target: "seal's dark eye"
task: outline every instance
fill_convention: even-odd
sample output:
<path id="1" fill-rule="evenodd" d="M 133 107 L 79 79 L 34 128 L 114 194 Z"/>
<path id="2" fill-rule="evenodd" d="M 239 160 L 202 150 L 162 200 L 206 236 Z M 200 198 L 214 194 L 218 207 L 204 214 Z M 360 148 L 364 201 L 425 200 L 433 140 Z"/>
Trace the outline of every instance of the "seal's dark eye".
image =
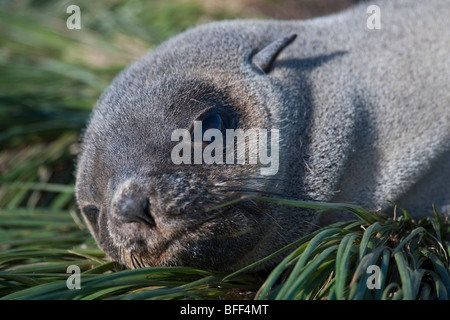
<path id="1" fill-rule="evenodd" d="M 223 118 L 217 113 L 215 113 L 202 120 L 202 134 L 203 134 L 209 129 L 217 129 L 223 132 L 225 128 L 225 124 Z"/>
<path id="2" fill-rule="evenodd" d="M 196 120 L 194 120 L 189 131 L 190 131 L 192 142 L 196 143 L 200 143 L 204 146 L 208 145 L 220 137 L 221 137 L 224 142 L 226 138 L 225 134 L 227 129 L 235 128 L 236 123 L 236 119 L 232 117 L 233 113 L 223 107 L 215 106 L 215 107 L 204 111 Z"/>
<path id="3" fill-rule="evenodd" d="M 95 206 L 91 205 L 88 205 L 82 209 L 85 216 L 88 221 L 92 226 L 92 227 L 96 233 L 98 230 L 98 222 L 100 210 Z"/>

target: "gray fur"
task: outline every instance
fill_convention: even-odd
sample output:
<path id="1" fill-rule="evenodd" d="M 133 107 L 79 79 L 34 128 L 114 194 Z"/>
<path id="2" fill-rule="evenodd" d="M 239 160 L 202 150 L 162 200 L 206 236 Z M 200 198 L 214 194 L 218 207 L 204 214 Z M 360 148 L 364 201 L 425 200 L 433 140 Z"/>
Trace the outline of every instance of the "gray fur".
<path id="1" fill-rule="evenodd" d="M 368 2 L 337 14 L 306 21 L 233 21 L 215 22 L 189 30 L 164 43 L 120 74 L 98 101 L 85 134 L 77 170 L 77 200 L 100 247 L 114 259 L 130 267 L 158 265 L 187 265 L 214 269 L 233 270 L 261 258 L 338 216 L 320 216 L 310 211 L 247 201 L 216 211 L 204 210 L 252 191 L 257 194 L 261 191 L 296 199 L 356 203 L 372 210 L 390 210 L 388 200 L 395 201 L 417 218 L 431 213 L 433 202 L 440 213 L 450 213 L 450 30 L 448 26 L 450 7 L 447 0 L 418 1 L 390 0 L 375 3 L 380 7 L 382 30 L 369 30 L 366 26 Z M 193 121 L 207 109 L 218 107 L 234 115 L 239 128 L 280 129 L 280 168 L 276 176 L 262 177 L 257 165 L 174 165 L 169 158 L 174 144 L 170 139 L 172 130 L 191 127 Z M 295 41 L 275 53 L 275 59 L 265 56 L 264 74 L 251 63 L 254 54 L 292 34 L 298 35 Z M 146 201 L 153 225 L 121 219 L 124 208 L 144 208 Z M 89 217 L 98 214 L 92 207 L 100 209 L 96 223 Z"/>

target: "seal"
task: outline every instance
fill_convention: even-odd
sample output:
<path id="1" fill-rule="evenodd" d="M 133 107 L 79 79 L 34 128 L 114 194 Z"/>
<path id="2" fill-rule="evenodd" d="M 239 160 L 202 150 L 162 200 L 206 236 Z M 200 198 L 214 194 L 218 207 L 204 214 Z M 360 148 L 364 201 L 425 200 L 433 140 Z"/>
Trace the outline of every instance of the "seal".
<path id="1" fill-rule="evenodd" d="M 86 130 L 77 164 L 76 196 L 80 209 L 99 246 L 113 259 L 131 268 L 180 265 L 219 270 L 236 270 L 267 255 L 333 219 L 313 211 L 268 203 L 248 198 L 222 207 L 218 205 L 249 195 L 274 195 L 292 199 L 356 203 L 370 210 L 389 210 L 391 200 L 404 207 L 414 218 L 432 214 L 432 203 L 441 214 L 450 212 L 450 32 L 448 28 L 450 9 L 446 0 L 418 1 L 401 0 L 376 2 L 381 11 L 381 29 L 367 28 L 367 4 L 363 3 L 338 14 L 305 21 L 243 20 L 215 22 L 191 29 L 167 41 L 119 74 L 97 102 Z M 202 134 L 214 130 L 225 138 L 227 130 L 260 128 L 279 132 L 279 168 L 274 175 L 261 175 L 262 163 L 174 163 L 171 155 L 179 142 L 172 139 L 173 132 L 181 128 L 191 133 L 195 122 L 202 122 Z M 217 140 L 201 141 L 201 148 L 205 149 Z M 253 152 L 256 145 L 246 143 L 247 153 Z M 215 155 L 220 155 L 222 150 L 215 148 Z M 345 220 L 346 215 L 332 215 Z"/>

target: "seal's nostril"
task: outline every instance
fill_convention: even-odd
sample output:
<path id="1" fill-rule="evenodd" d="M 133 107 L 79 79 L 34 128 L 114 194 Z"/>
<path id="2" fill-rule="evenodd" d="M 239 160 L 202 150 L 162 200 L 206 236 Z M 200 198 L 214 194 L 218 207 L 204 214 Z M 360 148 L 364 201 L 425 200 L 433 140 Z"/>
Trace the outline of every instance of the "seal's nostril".
<path id="1" fill-rule="evenodd" d="M 149 199 L 146 199 L 144 202 L 144 207 L 142 213 L 142 221 L 146 223 L 148 225 L 152 227 L 156 227 L 156 223 L 152 215 L 151 214 L 151 205 Z"/>

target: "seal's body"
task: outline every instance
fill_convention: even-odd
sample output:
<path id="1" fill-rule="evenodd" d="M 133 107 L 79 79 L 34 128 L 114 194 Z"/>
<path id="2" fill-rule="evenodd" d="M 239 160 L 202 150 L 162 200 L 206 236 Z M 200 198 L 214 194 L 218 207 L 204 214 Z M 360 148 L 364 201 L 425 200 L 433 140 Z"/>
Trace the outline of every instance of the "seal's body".
<path id="1" fill-rule="evenodd" d="M 433 202 L 439 212 L 450 212 L 450 36 L 448 25 L 450 9 L 446 0 L 377 2 L 381 15 L 381 29 L 368 29 L 368 2 L 337 14 L 307 21 L 230 21 L 211 23 L 188 31 L 166 42 L 121 73 L 98 101 L 85 134 L 77 170 L 77 200 L 100 247 L 114 259 L 130 267 L 162 265 L 186 265 L 213 269 L 232 270 L 247 265 L 311 231 L 319 222 L 318 214 L 310 211 L 247 200 L 214 210 L 210 208 L 248 193 L 281 195 L 293 199 L 356 203 L 371 210 L 388 209 L 390 199 L 404 207 L 414 217 L 431 214 Z M 220 130 L 260 128 L 279 130 L 279 170 L 275 176 L 261 176 L 258 165 L 194 164 L 173 164 L 171 151 L 177 143 L 171 140 L 172 131 L 182 128 L 189 129 L 195 120 L 202 121 L 206 127 Z"/>

